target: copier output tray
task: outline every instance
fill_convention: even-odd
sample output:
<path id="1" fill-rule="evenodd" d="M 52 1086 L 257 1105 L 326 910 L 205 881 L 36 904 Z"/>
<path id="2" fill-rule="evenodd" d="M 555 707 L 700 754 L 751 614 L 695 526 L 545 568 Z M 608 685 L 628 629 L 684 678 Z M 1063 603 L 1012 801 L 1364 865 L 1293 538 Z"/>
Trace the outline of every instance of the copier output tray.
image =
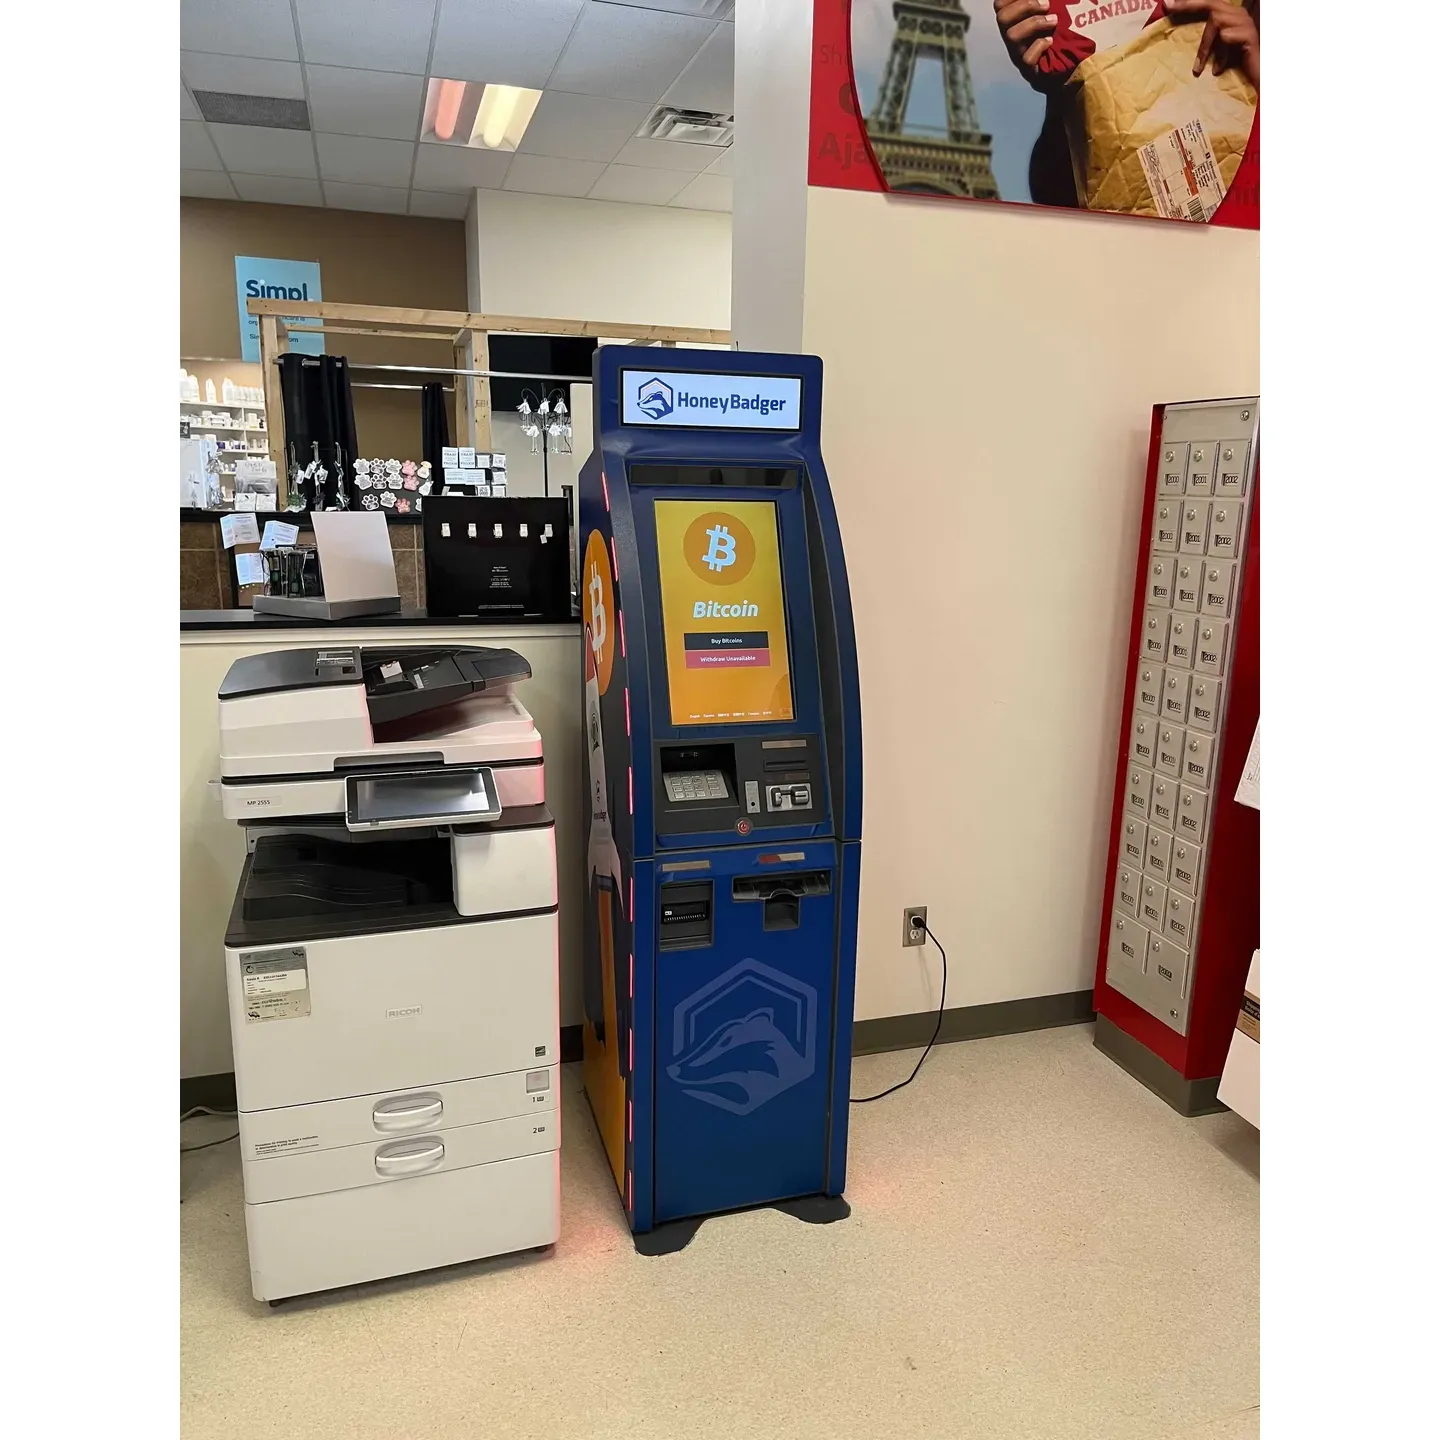
<path id="1" fill-rule="evenodd" d="M 304 835 L 288 834 L 262 837 L 256 843 L 252 863 L 242 891 L 242 917 L 249 922 L 352 914 L 359 911 L 403 911 L 416 906 L 448 905 L 453 899 L 449 842 L 439 840 L 389 841 L 362 845 Z"/>

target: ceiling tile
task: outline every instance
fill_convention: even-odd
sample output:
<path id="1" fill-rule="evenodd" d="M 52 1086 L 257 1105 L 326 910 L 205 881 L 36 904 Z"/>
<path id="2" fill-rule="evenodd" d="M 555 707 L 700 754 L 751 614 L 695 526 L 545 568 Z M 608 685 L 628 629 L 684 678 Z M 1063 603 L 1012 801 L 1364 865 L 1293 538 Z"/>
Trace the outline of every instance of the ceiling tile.
<path id="1" fill-rule="evenodd" d="M 315 168 L 312 138 L 310 132 L 224 124 L 210 126 L 209 130 L 226 168 L 252 175 L 261 175 L 315 178 Z"/>
<path id="2" fill-rule="evenodd" d="M 612 160 L 651 111 L 646 103 L 550 91 L 543 95 L 518 148 L 520 152 L 560 158 L 600 161 Z"/>
<path id="3" fill-rule="evenodd" d="M 298 58 L 290 0 L 244 0 L 244 4 L 231 0 L 180 0 L 180 42 L 183 49 L 293 61 Z"/>
<path id="4" fill-rule="evenodd" d="M 591 4 L 585 9 L 551 78 L 547 88 L 643 101 L 656 101 L 667 90 L 715 28 L 713 21 L 607 4 Z"/>
<path id="5" fill-rule="evenodd" d="M 418 136 L 424 105 L 425 86 L 424 77 L 314 65 L 306 65 L 312 126 L 314 131 L 414 141 Z"/>
<path id="6" fill-rule="evenodd" d="M 585 0 L 484 0 L 442 0 L 430 74 L 446 78 L 484 81 L 543 89 L 563 48 Z"/>
<path id="7" fill-rule="evenodd" d="M 730 177 L 708 174 L 697 175 L 670 203 L 674 206 L 706 210 L 727 211 L 732 210 L 733 182 Z"/>
<path id="8" fill-rule="evenodd" d="M 182 81 L 180 87 L 180 119 L 185 120 L 200 120 L 200 114 Z"/>
<path id="9" fill-rule="evenodd" d="M 415 149 L 414 142 L 319 133 L 315 138 L 322 179 L 408 188 Z"/>
<path id="10" fill-rule="evenodd" d="M 232 180 L 241 199 L 252 202 L 321 206 L 322 200 L 319 182 L 313 179 L 232 173 Z"/>
<path id="11" fill-rule="evenodd" d="M 712 164 L 707 167 L 706 173 L 714 175 L 734 176 L 735 145 L 733 144 L 722 148 L 718 157 Z"/>
<path id="12" fill-rule="evenodd" d="M 470 191 L 450 193 L 412 190 L 410 194 L 409 214 L 437 218 L 464 220 L 468 211 Z"/>
<path id="13" fill-rule="evenodd" d="M 206 198 L 237 199 L 236 192 L 229 178 L 222 170 L 191 170 L 182 168 L 180 172 L 180 195 L 185 196 Z"/>
<path id="14" fill-rule="evenodd" d="M 180 164 L 182 169 L 219 171 L 224 168 L 203 122 L 198 120 L 181 120 L 180 125 Z"/>
<path id="15" fill-rule="evenodd" d="M 436 0 L 295 0 L 306 64 L 321 64 L 425 74 Z"/>
<path id="16" fill-rule="evenodd" d="M 571 160 L 516 153 L 506 175 L 503 188 L 510 191 L 584 197 L 606 167 L 600 162 Z"/>
<path id="17" fill-rule="evenodd" d="M 690 63 L 663 96 L 664 102 L 684 108 L 732 115 L 734 103 L 734 25 L 723 24 L 717 26 Z"/>
<path id="18" fill-rule="evenodd" d="M 694 177 L 689 173 L 613 164 L 606 168 L 588 194 L 593 199 L 664 205 L 676 196 Z"/>
<path id="19" fill-rule="evenodd" d="M 294 62 L 237 57 L 189 51 L 181 51 L 181 76 L 192 90 L 210 91 L 301 100 L 305 98 L 301 66 Z"/>
<path id="20" fill-rule="evenodd" d="M 642 138 L 631 138 L 615 157 L 618 163 L 664 169 L 698 172 L 707 168 L 715 158 L 715 148 L 692 143 Z"/>
<path id="21" fill-rule="evenodd" d="M 511 152 L 489 151 L 456 145 L 420 143 L 412 184 L 419 189 L 437 191 L 470 190 L 477 187 L 500 188 L 512 157 Z"/>
<path id="22" fill-rule="evenodd" d="M 405 188 L 338 182 L 327 179 L 324 184 L 325 203 L 330 207 L 375 212 L 405 214 L 408 192 Z"/>

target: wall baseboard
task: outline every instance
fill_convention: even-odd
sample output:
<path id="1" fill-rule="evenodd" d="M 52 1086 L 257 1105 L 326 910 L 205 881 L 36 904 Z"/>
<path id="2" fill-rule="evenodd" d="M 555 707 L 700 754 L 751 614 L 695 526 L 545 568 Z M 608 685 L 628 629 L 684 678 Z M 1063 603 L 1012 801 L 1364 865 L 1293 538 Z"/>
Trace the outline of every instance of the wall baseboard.
<path id="1" fill-rule="evenodd" d="M 1026 1032 L 1089 1021 L 1095 1018 L 1091 989 L 945 1010 L 936 1044 Z M 935 1012 L 931 1011 L 856 1021 L 853 1034 L 853 1053 L 858 1055 L 925 1046 L 935 1029 Z"/>
<path id="2" fill-rule="evenodd" d="M 1100 1016 L 1096 1021 L 1094 1046 L 1186 1118 L 1225 1111 L 1228 1107 L 1218 1100 L 1219 1076 L 1188 1080 L 1106 1017 Z"/>
<path id="3" fill-rule="evenodd" d="M 1005 1035 L 1089 1021 L 1094 1018 L 1091 990 L 947 1010 L 937 1043 Z M 924 1046 L 934 1027 L 934 1011 L 855 1022 L 852 1053 L 859 1055 Z M 180 1081 L 181 1111 L 200 1105 L 232 1111 L 237 1108 L 234 1072 L 185 1078 Z M 561 1063 L 573 1063 L 583 1059 L 583 1026 L 573 1025 L 560 1028 Z"/>

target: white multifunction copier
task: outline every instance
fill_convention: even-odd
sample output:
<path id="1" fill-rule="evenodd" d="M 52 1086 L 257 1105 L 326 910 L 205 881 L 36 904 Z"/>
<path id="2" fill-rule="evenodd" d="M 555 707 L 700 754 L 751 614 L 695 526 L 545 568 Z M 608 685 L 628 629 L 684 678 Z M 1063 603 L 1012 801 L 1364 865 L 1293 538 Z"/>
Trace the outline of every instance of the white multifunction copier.
<path id="1" fill-rule="evenodd" d="M 541 736 L 511 688 L 531 675 L 527 661 L 511 650 L 460 646 L 342 647 L 269 652 L 237 660 L 219 689 L 223 813 L 245 825 L 248 850 L 226 936 L 225 953 L 253 1293 L 267 1301 L 549 1244 L 559 1229 L 558 928 L 554 822 L 546 806 Z"/>

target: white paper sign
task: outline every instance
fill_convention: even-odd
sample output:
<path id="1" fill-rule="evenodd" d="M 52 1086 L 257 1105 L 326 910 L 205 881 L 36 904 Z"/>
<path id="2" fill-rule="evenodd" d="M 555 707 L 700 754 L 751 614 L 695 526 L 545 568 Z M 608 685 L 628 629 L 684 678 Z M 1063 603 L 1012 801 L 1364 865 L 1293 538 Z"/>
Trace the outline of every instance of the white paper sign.
<path id="1" fill-rule="evenodd" d="M 298 538 L 299 526 L 273 520 L 266 522 L 263 535 L 260 540 L 260 550 L 271 550 L 278 546 L 290 546 L 295 544 Z"/>
<path id="2" fill-rule="evenodd" d="M 237 461 L 235 474 L 237 482 L 273 481 L 277 479 L 275 462 L 273 460 L 252 458 Z"/>
<path id="3" fill-rule="evenodd" d="M 266 566 L 262 555 L 253 551 L 236 555 L 235 559 L 238 584 L 242 586 L 262 584 L 266 581 Z"/>
<path id="4" fill-rule="evenodd" d="M 399 594 L 386 516 L 383 511 L 317 512 L 310 517 L 315 533 L 326 599 L 333 602 L 363 599 L 398 598 Z"/>
<path id="5" fill-rule="evenodd" d="M 224 548 L 231 548 L 240 543 L 251 543 L 258 542 L 260 538 L 259 528 L 253 514 L 243 514 L 237 513 L 222 516 L 220 523 Z"/>
<path id="6" fill-rule="evenodd" d="M 1239 786 L 1235 797 L 1236 801 L 1256 809 L 1260 809 L 1260 729 L 1258 719 L 1256 729 L 1247 757 Z"/>

